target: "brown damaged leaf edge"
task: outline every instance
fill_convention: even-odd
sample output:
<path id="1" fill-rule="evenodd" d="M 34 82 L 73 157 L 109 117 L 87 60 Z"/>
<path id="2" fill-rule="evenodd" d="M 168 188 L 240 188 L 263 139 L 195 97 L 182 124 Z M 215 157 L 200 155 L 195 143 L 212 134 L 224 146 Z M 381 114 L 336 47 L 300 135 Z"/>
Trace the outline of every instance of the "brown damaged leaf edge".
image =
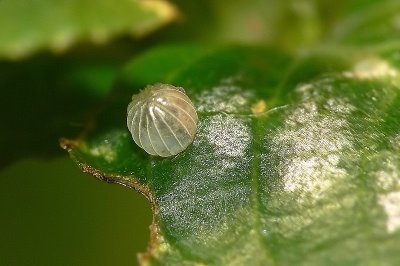
<path id="1" fill-rule="evenodd" d="M 148 187 L 137 182 L 133 179 L 124 177 L 119 175 L 106 175 L 97 169 L 94 168 L 89 165 L 79 162 L 76 158 L 73 153 L 73 149 L 79 147 L 79 140 L 73 140 L 62 138 L 59 141 L 61 148 L 67 151 L 73 160 L 79 167 L 84 173 L 87 173 L 102 181 L 121 185 L 135 190 L 143 195 L 150 201 L 153 215 L 152 216 L 152 222 L 150 226 L 150 242 L 147 248 L 146 252 L 138 254 L 138 258 L 139 262 L 143 262 L 147 260 L 152 256 L 155 249 L 157 245 L 158 226 L 159 209 L 149 188 Z"/>

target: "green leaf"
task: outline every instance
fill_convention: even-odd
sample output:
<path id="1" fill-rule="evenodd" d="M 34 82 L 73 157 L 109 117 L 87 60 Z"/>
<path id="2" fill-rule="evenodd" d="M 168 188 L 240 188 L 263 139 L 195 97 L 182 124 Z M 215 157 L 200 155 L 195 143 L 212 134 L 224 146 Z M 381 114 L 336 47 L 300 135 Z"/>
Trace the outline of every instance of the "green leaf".
<path id="1" fill-rule="evenodd" d="M 399 265 L 398 247 L 400 243 L 400 118 L 399 62 L 396 51 L 386 51 L 379 54 L 358 56 L 353 52 L 333 60 L 331 55 L 317 54 L 294 58 L 274 49 L 229 46 L 217 48 L 182 46 L 159 48 L 140 57 L 129 64 L 117 89 L 99 114 L 95 127 L 76 140 L 63 140 L 62 144 L 84 171 L 104 180 L 132 187 L 146 195 L 153 204 L 154 218 L 152 229 L 152 240 L 148 252 L 140 257 L 142 264 L 159 265 L 246 265 Z M 196 106 L 200 118 L 198 132 L 192 145 L 182 153 L 169 158 L 150 157 L 134 143 L 125 125 L 126 108 L 132 94 L 137 93 L 145 84 L 162 82 L 184 87 Z M 190 53 L 192 57 L 181 56 Z"/>
<path id="2" fill-rule="evenodd" d="M 58 1 L 44 0 L 27 1 L 23 0 L 1 0 L 0 5 L 0 25 L 4 25 L 0 29 L 0 58 L 20 58 L 41 50 L 49 48 L 56 52 L 61 52 L 76 43 L 88 40 L 100 44 L 122 34 L 131 34 L 135 36 L 139 36 L 149 32 L 172 20 L 176 15 L 175 9 L 169 4 L 160 0 L 118 0 L 114 1 L 102 0 L 97 1 L 87 0 L 62 0 Z"/>

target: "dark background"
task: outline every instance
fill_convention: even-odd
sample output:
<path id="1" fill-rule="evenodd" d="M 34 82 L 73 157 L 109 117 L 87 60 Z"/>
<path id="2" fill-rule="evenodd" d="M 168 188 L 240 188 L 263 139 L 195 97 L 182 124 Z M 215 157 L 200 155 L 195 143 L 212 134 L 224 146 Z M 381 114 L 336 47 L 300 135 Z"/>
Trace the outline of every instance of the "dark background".
<path id="1" fill-rule="evenodd" d="M 121 186 L 104 183 L 80 171 L 73 161 L 67 155 L 52 159 L 41 159 L 29 158 L 18 161 L 1 170 L 0 175 L 0 265 L 137 265 L 136 253 L 145 251 L 149 237 L 149 226 L 151 222 L 150 204 L 143 196 L 132 190 Z"/>

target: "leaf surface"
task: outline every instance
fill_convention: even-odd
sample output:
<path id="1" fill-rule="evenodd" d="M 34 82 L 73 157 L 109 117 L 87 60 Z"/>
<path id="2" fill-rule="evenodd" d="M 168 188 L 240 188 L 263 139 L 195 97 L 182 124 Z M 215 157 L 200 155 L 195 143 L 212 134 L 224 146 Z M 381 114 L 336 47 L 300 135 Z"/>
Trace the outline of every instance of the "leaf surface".
<path id="1" fill-rule="evenodd" d="M 132 187 L 145 194 L 153 204 L 154 218 L 152 229 L 152 241 L 147 252 L 140 257 L 143 264 L 158 265 L 199 265 L 395 265 L 399 264 L 400 226 L 399 219 L 400 207 L 400 96 L 398 72 L 399 65 L 395 51 L 386 50 L 377 55 L 332 57 L 321 53 L 293 58 L 275 49 L 234 46 L 211 48 L 185 45 L 159 48 L 140 57 L 130 63 L 110 99 L 99 114 L 95 125 L 76 140 L 64 140 L 62 144 L 84 171 L 104 180 Z M 137 93 L 145 84 L 162 82 L 184 87 L 197 109 L 200 119 L 195 140 L 187 150 L 170 158 L 150 157 L 134 143 L 126 126 L 126 109 L 132 94 Z"/>

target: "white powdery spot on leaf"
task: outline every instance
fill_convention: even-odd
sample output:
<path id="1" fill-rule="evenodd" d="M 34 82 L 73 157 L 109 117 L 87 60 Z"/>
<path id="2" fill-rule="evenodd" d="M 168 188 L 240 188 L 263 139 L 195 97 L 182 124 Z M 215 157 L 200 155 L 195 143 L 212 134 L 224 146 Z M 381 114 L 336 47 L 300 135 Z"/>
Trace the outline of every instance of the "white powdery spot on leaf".
<path id="1" fill-rule="evenodd" d="M 284 186 L 285 191 L 289 192 L 293 192 L 300 189 L 303 193 L 314 193 L 313 198 L 320 198 L 322 193 L 330 187 L 332 183 L 331 179 L 335 179 L 345 177 L 346 173 L 343 169 L 337 168 L 337 164 L 330 162 L 327 158 L 313 157 L 308 159 L 302 159 L 296 158 L 290 161 L 290 164 L 284 167 L 286 173 L 283 180 L 285 185 Z M 329 175 L 329 178 L 319 178 L 323 175 Z"/>
<path id="2" fill-rule="evenodd" d="M 374 173 L 377 181 L 377 185 L 381 190 L 387 191 L 400 188 L 400 153 L 398 153 L 400 146 L 400 136 L 396 135 L 389 140 L 391 150 L 387 150 L 380 152 L 378 156 L 374 160 L 377 165 L 379 165 L 379 169 L 375 170 Z"/>
<path id="3" fill-rule="evenodd" d="M 398 77 L 398 71 L 394 68 L 388 64 L 388 62 L 378 58 L 370 58 L 361 61 L 354 65 L 353 69 L 350 71 L 345 71 L 343 74 L 344 76 L 349 78 L 366 79 L 372 79 L 384 77 Z"/>
<path id="4" fill-rule="evenodd" d="M 200 123 L 196 139 L 193 144 L 193 149 L 196 154 L 189 169 L 185 166 L 176 166 L 173 176 L 179 176 L 166 193 L 158 198 L 160 209 L 160 213 L 179 233 L 188 237 L 187 241 L 192 241 L 198 245 L 206 247 L 213 243 L 214 247 L 228 245 L 219 240 L 224 239 L 229 242 L 237 238 L 232 234 L 232 222 L 236 219 L 234 210 L 242 208 L 246 209 L 250 201 L 250 187 L 245 184 L 249 181 L 247 175 L 251 165 L 251 158 L 249 158 L 249 150 L 251 142 L 250 130 L 243 119 L 236 118 L 231 115 L 223 115 L 219 114 L 205 119 Z M 214 228 L 218 228 L 218 232 Z"/>
<path id="5" fill-rule="evenodd" d="M 192 180 L 195 178 L 205 178 L 205 176 L 187 176 L 169 192 L 160 198 L 160 212 L 164 217 L 164 219 L 170 220 L 174 227 L 181 235 L 185 235 L 193 241 L 207 245 L 207 243 L 203 243 L 206 237 L 208 243 L 212 242 L 218 242 L 221 236 L 230 231 L 230 224 L 234 217 L 228 217 L 227 214 L 232 212 L 232 208 L 239 208 L 245 205 L 249 196 L 249 190 L 244 188 L 239 184 L 234 184 L 226 188 L 212 188 L 209 183 L 201 180 Z M 215 179 L 215 174 L 208 170 L 207 173 L 211 179 Z M 218 228 L 218 235 L 215 231 L 214 228 Z M 238 203 L 233 205 L 233 202 Z"/>
<path id="6" fill-rule="evenodd" d="M 396 150 L 400 150 L 400 134 L 397 134 L 397 135 L 392 138 L 391 138 L 390 142 L 393 149 Z"/>
<path id="7" fill-rule="evenodd" d="M 339 156 L 346 150 L 350 151 L 352 148 L 352 137 L 348 123 L 345 117 L 350 114 L 355 108 L 343 99 L 338 99 L 334 98 L 326 100 L 321 109 L 313 99 L 319 91 L 314 89 L 312 85 L 304 85 L 297 90 L 302 93 L 305 101 L 296 108 L 289 114 L 284 126 L 272 140 L 272 146 L 275 151 L 282 159 L 278 166 L 278 171 L 283 181 L 283 187 L 284 191 L 297 194 L 299 202 L 306 199 L 319 200 L 324 194 L 334 183 L 347 177 L 348 173 L 344 169 L 339 166 Z"/>
<path id="8" fill-rule="evenodd" d="M 249 102 L 253 95 L 249 90 L 244 90 L 239 87 L 232 85 L 220 85 L 222 86 L 215 87 L 210 90 L 206 90 L 201 93 L 195 100 L 198 112 L 221 112 L 232 113 L 249 112 Z"/>
<path id="9" fill-rule="evenodd" d="M 356 108 L 352 105 L 348 103 L 347 103 L 345 98 L 331 98 L 327 100 L 326 104 L 324 104 L 324 107 L 328 110 L 332 112 L 344 114 L 349 114 L 353 112 Z"/>
<path id="10" fill-rule="evenodd" d="M 250 145 L 251 139 L 250 131 L 247 125 L 242 120 L 235 118 L 231 116 L 226 116 L 219 115 L 211 117 L 205 124 L 208 125 L 200 133 L 199 131 L 199 136 L 204 136 L 205 138 L 212 147 L 214 147 L 214 153 L 219 156 L 229 156 L 231 157 L 244 156 L 246 151 Z"/>
<path id="11" fill-rule="evenodd" d="M 111 163 L 118 159 L 118 155 L 117 150 L 125 143 L 120 140 L 123 139 L 130 138 L 129 134 L 124 131 L 117 130 L 109 133 L 105 134 L 99 142 L 92 146 L 84 148 L 92 155 L 96 157 L 100 157 L 106 161 L 107 163 Z"/>
<path id="12" fill-rule="evenodd" d="M 388 233 L 393 233 L 396 231 L 400 228 L 400 192 L 392 192 L 384 195 L 380 195 L 378 199 L 378 203 L 382 206 L 387 216 L 386 226 Z"/>
<path id="13" fill-rule="evenodd" d="M 395 161 L 400 161 L 398 157 L 394 158 L 389 153 L 387 156 L 383 156 L 381 160 L 381 169 L 375 173 L 375 175 L 377 179 L 377 184 L 381 189 L 386 190 L 387 190 L 400 187 L 400 168 L 397 162 Z"/>
<path id="14" fill-rule="evenodd" d="M 106 161 L 109 163 L 116 160 L 117 156 L 116 152 L 114 151 L 113 147 L 108 141 L 104 141 L 103 143 L 94 147 L 89 150 L 90 154 L 97 157 L 102 157 Z"/>

